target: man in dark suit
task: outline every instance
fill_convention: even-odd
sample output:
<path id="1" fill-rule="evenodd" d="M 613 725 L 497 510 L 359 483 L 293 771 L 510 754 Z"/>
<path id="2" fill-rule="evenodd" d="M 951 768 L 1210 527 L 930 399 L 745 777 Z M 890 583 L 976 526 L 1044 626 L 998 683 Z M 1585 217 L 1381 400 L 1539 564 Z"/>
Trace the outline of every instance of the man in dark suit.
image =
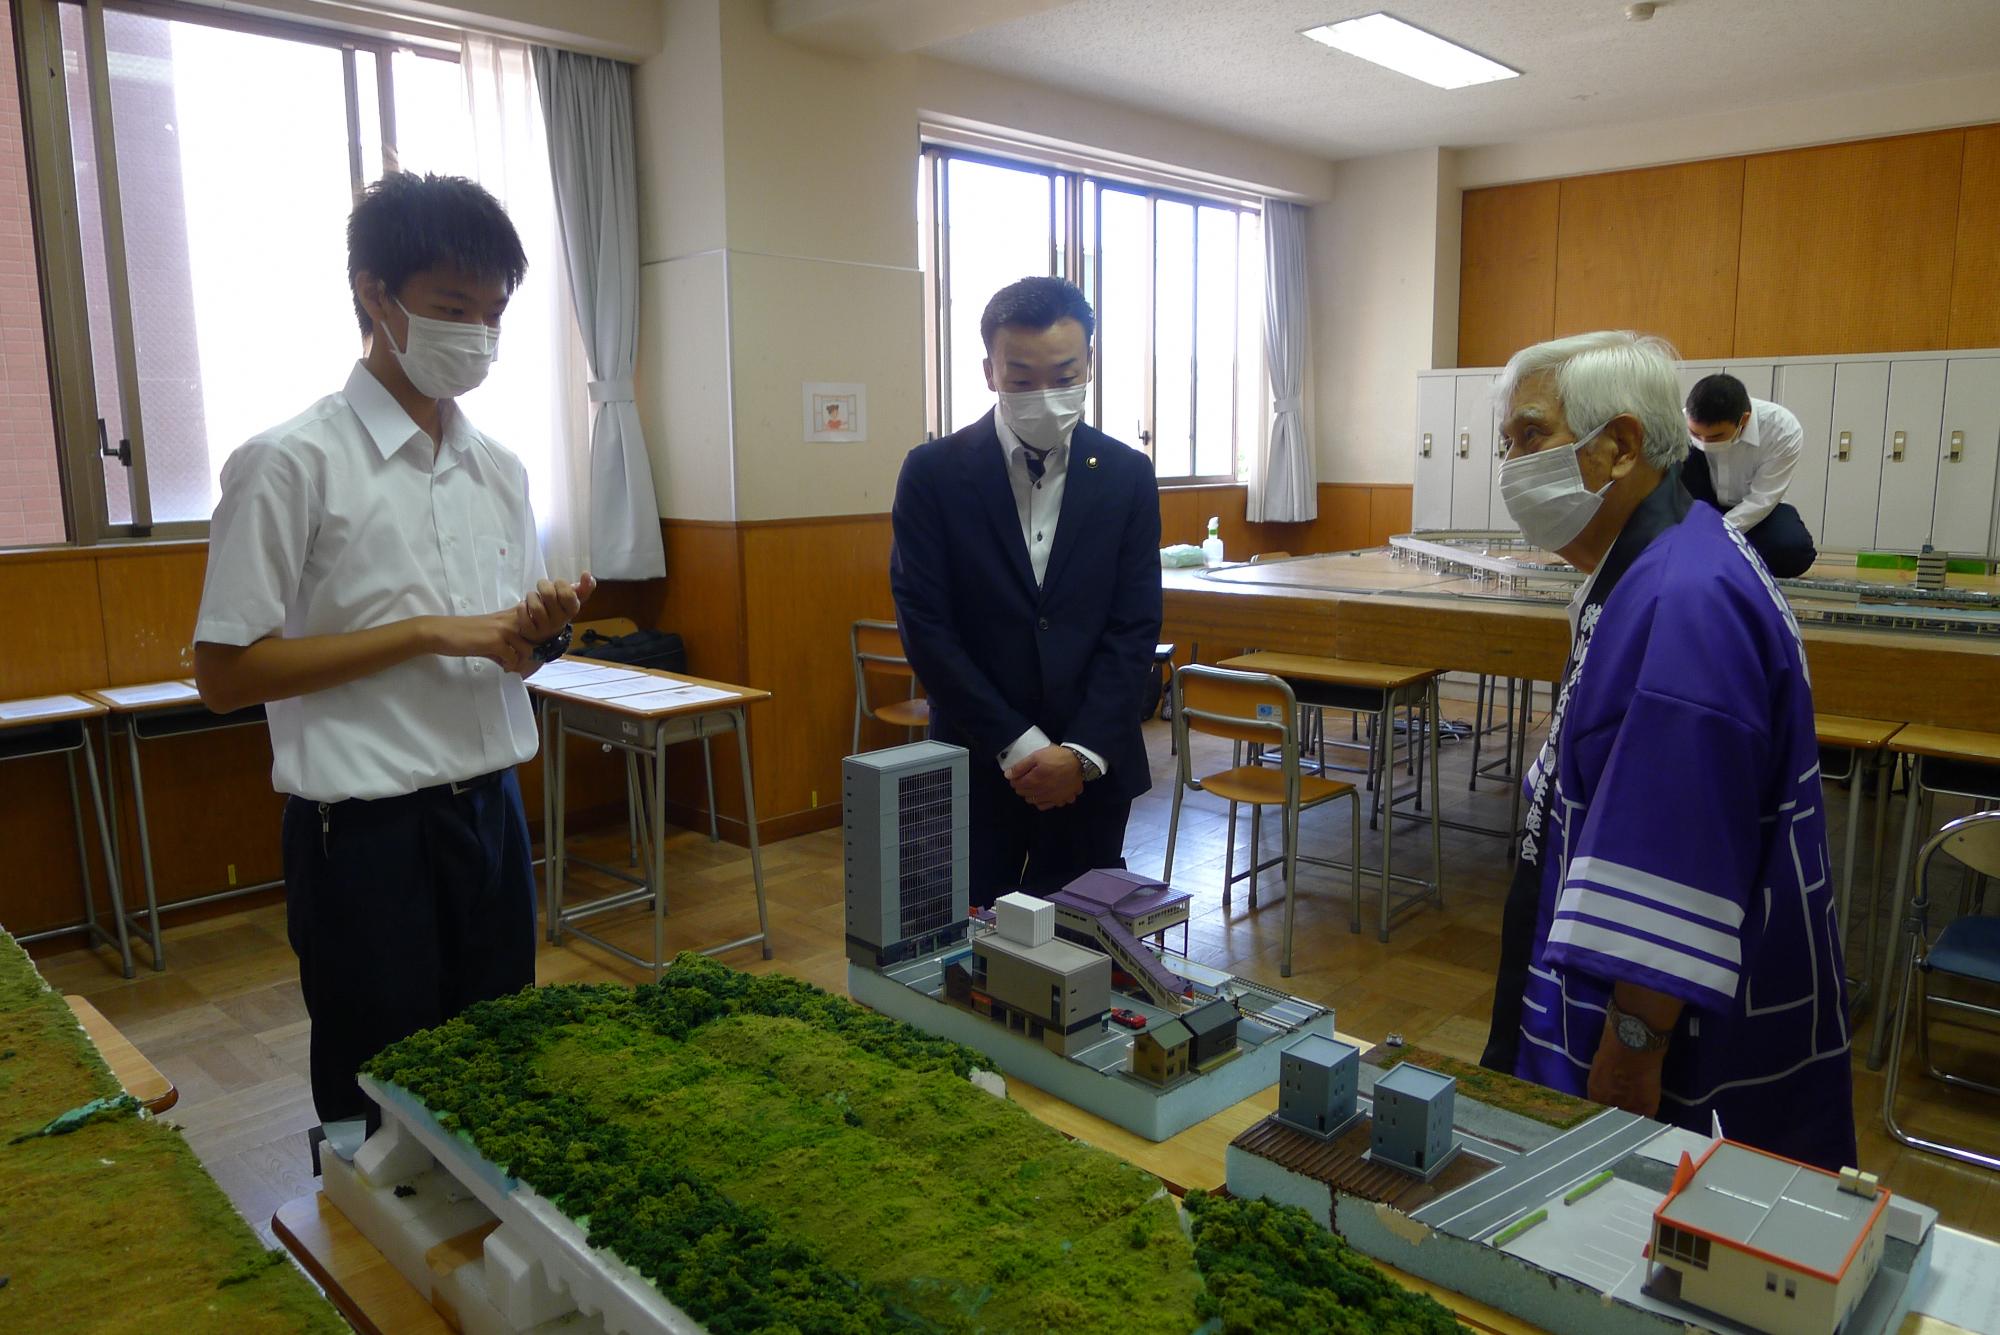
<path id="1" fill-rule="evenodd" d="M 1014 887 L 1053 890 L 1087 869 L 1120 866 L 1131 800 L 1151 785 L 1139 717 L 1162 619 L 1159 494 L 1149 458 L 1080 422 L 1090 377 L 1094 314 L 1079 289 L 1060 278 L 1027 278 L 996 293 L 981 319 L 987 383 L 998 395 L 997 409 L 956 434 L 918 446 L 905 460 L 894 501 L 891 579 L 905 649 L 932 702 L 931 735 L 970 751 L 970 898 L 981 907 Z"/>

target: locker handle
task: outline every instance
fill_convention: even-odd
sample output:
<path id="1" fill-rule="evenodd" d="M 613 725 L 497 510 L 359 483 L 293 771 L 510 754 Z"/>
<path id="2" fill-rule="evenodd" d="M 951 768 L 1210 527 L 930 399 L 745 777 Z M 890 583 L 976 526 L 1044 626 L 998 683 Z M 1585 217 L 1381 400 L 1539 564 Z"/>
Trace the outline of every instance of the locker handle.
<path id="1" fill-rule="evenodd" d="M 1421 457 L 1427 458 L 1432 456 L 1433 434 L 1429 432 L 1424 432 L 1421 439 Z"/>
<path id="2" fill-rule="evenodd" d="M 1904 431 L 1895 431 L 1892 438 L 1891 460 L 1897 462 L 1903 461 L 1905 454 L 1908 434 Z"/>
<path id="3" fill-rule="evenodd" d="M 1469 458 L 1469 445 L 1470 437 L 1469 430 L 1459 432 L 1459 441 L 1458 458 Z"/>
<path id="4" fill-rule="evenodd" d="M 1837 459 L 1844 462 L 1850 459 L 1852 444 L 1852 431 L 1841 431 L 1838 437 Z"/>
<path id="5" fill-rule="evenodd" d="M 1948 460 L 1955 463 L 1962 461 L 1964 452 L 1964 439 L 1965 433 L 1961 430 L 1953 430 L 1950 435 Z"/>

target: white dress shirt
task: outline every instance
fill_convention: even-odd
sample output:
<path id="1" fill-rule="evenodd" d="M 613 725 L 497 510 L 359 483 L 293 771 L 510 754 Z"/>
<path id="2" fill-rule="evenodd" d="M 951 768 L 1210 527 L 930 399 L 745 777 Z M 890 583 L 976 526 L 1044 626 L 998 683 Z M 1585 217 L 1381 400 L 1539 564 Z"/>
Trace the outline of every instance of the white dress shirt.
<path id="1" fill-rule="evenodd" d="M 1782 405 L 1752 398 L 1749 420 L 1737 437 L 1727 443 L 1699 446 L 1707 454 L 1711 479 L 1726 522 L 1738 532 L 1745 532 L 1762 522 L 1782 500 L 1802 452 L 1803 429 L 1797 418 Z"/>
<path id="2" fill-rule="evenodd" d="M 436 447 L 363 364 L 357 363 L 344 388 L 290 421 L 255 437 L 230 455 L 222 474 L 222 496 L 213 518 L 196 641 L 244 647 L 275 634 L 300 637 L 353 632 L 421 615 L 471 615 L 501 611 L 516 604 L 545 573 L 523 465 L 473 426 L 452 402 L 443 404 L 443 444 Z M 522 680 L 487 660 L 422 655 L 372 676 L 305 696 L 274 701 L 267 707 L 277 791 L 316 801 L 389 797 L 518 765 L 537 753 L 537 730 Z"/>
<path id="3" fill-rule="evenodd" d="M 1043 477 L 1035 479 L 1027 466 L 1028 449 L 996 410 L 994 424 L 1007 464 L 1007 469 L 1033 574 L 1038 587 L 1043 583 L 1059 520 L 1066 480 L 1069 445 L 1068 437 L 1044 455 Z M 1032 726 L 1000 754 L 999 763 L 1003 771 L 1009 770 L 1036 751 L 1050 746 L 1053 742 L 1039 726 Z M 1095 752 L 1071 742 L 1070 747 L 1093 762 L 1101 773 L 1108 772 L 1108 764 Z"/>

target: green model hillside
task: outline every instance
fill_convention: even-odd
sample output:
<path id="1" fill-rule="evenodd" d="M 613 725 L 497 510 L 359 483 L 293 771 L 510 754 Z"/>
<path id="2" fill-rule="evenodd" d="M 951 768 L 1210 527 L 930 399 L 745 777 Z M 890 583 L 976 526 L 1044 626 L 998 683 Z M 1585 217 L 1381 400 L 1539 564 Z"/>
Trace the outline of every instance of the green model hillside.
<path id="1" fill-rule="evenodd" d="M 121 1091 L 66 1004 L 43 984 L 32 963 L 12 938 L 0 932 L 0 1332 L 112 1332 L 346 1332 L 350 1328 L 280 1253 L 266 1250 L 189 1149 L 179 1132 L 132 1112 L 128 1104 L 107 1108 L 63 1135 L 38 1134 L 51 1122 L 96 1100 L 115 1100 Z"/>
<path id="2" fill-rule="evenodd" d="M 1173 1332 L 1287 1329 L 1266 1319 L 1275 1308 L 1353 1312 L 1356 1330 L 1453 1331 L 1445 1309 L 1397 1287 L 1300 1212 L 1198 1200 L 1190 1239 L 1176 1204 L 1148 1173 L 1064 1137 L 965 1078 L 987 1064 L 979 1054 L 780 975 L 751 977 L 697 956 L 682 956 L 655 985 L 542 988 L 483 1005 L 380 1054 L 369 1073 L 414 1094 L 446 1127 L 466 1132 L 484 1155 L 586 1224 L 590 1239 L 652 1278 L 673 1302 L 715 1332 Z M 1287 1213 L 1313 1281 L 1301 1307 L 1301 1274 L 1278 1274 L 1247 1257 Z M 1291 1329 L 1344 1329 L 1313 1321 Z"/>

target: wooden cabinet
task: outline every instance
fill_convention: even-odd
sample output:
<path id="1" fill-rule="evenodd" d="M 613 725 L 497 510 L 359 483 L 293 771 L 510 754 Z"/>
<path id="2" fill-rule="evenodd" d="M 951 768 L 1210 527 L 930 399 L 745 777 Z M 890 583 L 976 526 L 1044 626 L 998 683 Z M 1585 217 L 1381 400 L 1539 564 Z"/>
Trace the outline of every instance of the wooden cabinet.
<path id="1" fill-rule="evenodd" d="M 1453 429 L 1455 406 L 1455 377 L 1448 375 L 1419 376 L 1416 463 L 1412 503 L 1412 524 L 1416 529 L 1442 529 L 1451 527 L 1452 477 L 1455 448 Z"/>
<path id="2" fill-rule="evenodd" d="M 1816 542 L 1822 542 L 1829 469 L 1835 371 L 1833 362 L 1791 363 L 1776 367 L 1769 399 L 1787 408 L 1799 420 L 1803 433 L 1801 455 L 1783 500 L 1793 506 Z"/>
<path id="3" fill-rule="evenodd" d="M 1995 551 L 1995 491 L 2000 462 L 2000 357 L 1952 358 L 1947 370 L 1931 542 L 1935 547 L 1952 552 L 1971 553 Z"/>
<path id="4" fill-rule="evenodd" d="M 1502 364 L 1521 348 L 1554 336 L 1558 219 L 1562 183 L 1554 180 L 1465 191 L 1462 202 L 1461 223 L 1458 360 L 1466 365 Z"/>
<path id="5" fill-rule="evenodd" d="M 1874 545 L 1890 370 L 1887 361 L 1846 362 L 1836 366 L 1825 518 L 1817 543 L 1822 549 L 1861 550 Z"/>
<path id="6" fill-rule="evenodd" d="M 1889 393 L 1874 545 L 1884 549 L 1915 550 L 1930 542 L 1939 459 L 1939 445 L 1947 366 L 1944 359 L 1898 360 L 1890 363 Z"/>

